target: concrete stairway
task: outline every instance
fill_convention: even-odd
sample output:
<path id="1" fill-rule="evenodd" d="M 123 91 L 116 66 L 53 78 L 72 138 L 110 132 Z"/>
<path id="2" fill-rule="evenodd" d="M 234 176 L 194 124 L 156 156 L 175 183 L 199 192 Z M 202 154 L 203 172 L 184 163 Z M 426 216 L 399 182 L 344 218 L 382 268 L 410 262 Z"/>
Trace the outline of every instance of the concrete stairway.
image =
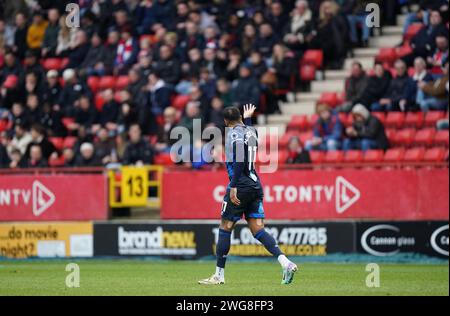
<path id="1" fill-rule="evenodd" d="M 279 135 L 283 134 L 286 126 L 291 119 L 292 115 L 306 114 L 307 115 L 314 114 L 316 103 L 320 97 L 321 93 L 326 92 L 339 92 L 344 90 L 345 80 L 348 77 L 351 64 L 356 60 L 360 62 L 365 69 L 371 69 L 374 64 L 375 57 L 378 53 L 380 48 L 385 47 L 393 47 L 399 44 L 402 40 L 403 26 L 405 16 L 398 16 L 397 22 L 397 26 L 388 26 L 383 28 L 381 36 L 375 36 L 370 39 L 368 48 L 359 48 L 354 50 L 354 57 L 346 59 L 342 70 L 327 70 L 324 74 L 324 80 L 318 80 L 311 82 L 311 92 L 297 94 L 297 102 L 289 102 L 281 104 L 281 110 L 283 114 L 271 115 L 268 117 L 266 126 L 275 127 L 279 129 Z"/>

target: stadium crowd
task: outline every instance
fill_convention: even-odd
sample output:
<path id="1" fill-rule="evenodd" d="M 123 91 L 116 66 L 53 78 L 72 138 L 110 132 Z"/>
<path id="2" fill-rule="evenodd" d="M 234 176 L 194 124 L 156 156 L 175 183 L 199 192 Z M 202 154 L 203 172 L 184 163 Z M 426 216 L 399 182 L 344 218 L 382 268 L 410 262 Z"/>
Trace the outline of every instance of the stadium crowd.
<path id="1" fill-rule="evenodd" d="M 168 137 L 175 126 L 183 126 L 193 132 L 193 119 L 202 118 L 202 129 L 212 125 L 223 129 L 222 109 L 227 106 L 254 103 L 260 114 L 280 113 L 279 103 L 300 84 L 299 61 L 308 49 L 322 50 L 324 57 L 324 69 L 340 69 L 354 47 L 366 47 L 372 31 L 364 24 L 366 3 L 378 2 L 382 7 L 384 25 L 393 25 L 401 6 L 409 1 L 375 1 L 344 0 L 336 1 L 249 1 L 93 0 L 65 1 L 39 0 L 16 0 L 0 2 L 0 168 L 34 168 L 50 166 L 85 167 L 106 165 L 111 163 L 138 164 L 151 164 L 160 153 L 167 153 L 174 141 Z M 408 14 L 405 32 L 413 22 L 422 22 L 424 26 L 409 42 L 410 51 L 395 62 L 395 67 L 391 69 L 381 62 L 376 65 L 372 73 L 355 61 L 346 84 L 345 100 L 335 108 L 323 103 L 317 105 L 318 120 L 314 125 L 314 137 L 305 143 L 305 151 L 301 140 L 293 138 L 289 142 L 289 163 L 310 163 L 308 151 L 319 150 L 388 148 L 389 144 L 382 124 L 372 113 L 376 111 L 415 111 L 448 110 L 448 1 L 420 1 L 420 12 Z M 82 27 L 75 27 L 76 18 L 67 15 L 66 5 L 71 2 L 79 3 Z M 355 118 L 352 126 L 344 127 L 337 112 L 352 112 Z M 439 123 L 441 128 L 449 127 L 445 120 Z"/>

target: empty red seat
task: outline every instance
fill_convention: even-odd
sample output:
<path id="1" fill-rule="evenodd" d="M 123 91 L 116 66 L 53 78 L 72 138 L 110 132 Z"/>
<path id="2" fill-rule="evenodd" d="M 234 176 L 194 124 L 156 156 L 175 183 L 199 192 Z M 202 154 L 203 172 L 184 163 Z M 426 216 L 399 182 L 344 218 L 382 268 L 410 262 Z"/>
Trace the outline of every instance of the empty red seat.
<path id="1" fill-rule="evenodd" d="M 397 47 L 396 50 L 397 58 L 401 58 L 410 54 L 413 52 L 412 47 L 411 49 L 410 45 L 402 45 L 404 46 Z"/>
<path id="2" fill-rule="evenodd" d="M 393 141 L 395 145 L 404 146 L 409 146 L 413 143 L 416 132 L 416 130 L 415 129 L 407 128 L 409 129 L 405 129 L 398 131 L 393 139 Z"/>
<path id="3" fill-rule="evenodd" d="M 73 136 L 69 136 L 64 139 L 63 148 L 73 148 L 75 145 L 78 139 L 77 137 Z"/>
<path id="4" fill-rule="evenodd" d="M 386 120 L 386 114 L 383 112 L 373 112 L 372 115 L 378 118 L 383 125 L 385 124 Z"/>
<path id="5" fill-rule="evenodd" d="M 408 112 L 406 115 L 404 123 L 405 126 L 411 127 L 420 128 L 423 126 L 424 120 L 424 113 L 422 112 Z"/>
<path id="6" fill-rule="evenodd" d="M 316 72 L 316 68 L 314 65 L 310 64 L 303 64 L 305 65 L 300 65 L 300 77 L 301 81 L 310 82 L 308 81 L 313 81 L 315 80 Z"/>
<path id="7" fill-rule="evenodd" d="M 115 89 L 117 90 L 121 90 L 126 89 L 129 84 L 129 77 L 125 75 L 123 76 L 118 76 L 115 84 Z"/>
<path id="8" fill-rule="evenodd" d="M 322 93 L 319 99 L 318 103 L 325 104 L 326 104 L 331 107 L 335 108 L 338 104 L 337 94 L 334 92 L 325 92 L 323 93 Z"/>
<path id="9" fill-rule="evenodd" d="M 279 150 L 278 153 L 278 162 L 281 164 L 286 164 L 287 160 L 288 160 L 289 154 L 287 150 Z"/>
<path id="10" fill-rule="evenodd" d="M 386 129 L 386 131 L 385 132 L 388 139 L 391 144 L 394 144 L 395 143 L 395 139 L 397 131 L 394 129 Z"/>
<path id="11" fill-rule="evenodd" d="M 116 78 L 113 76 L 104 76 L 100 78 L 100 79 L 98 88 L 102 90 L 109 89 L 114 89 L 116 82 Z"/>
<path id="12" fill-rule="evenodd" d="M 342 151 L 328 151 L 327 153 L 326 151 L 324 162 L 329 163 L 339 163 L 343 162 L 344 158 L 344 152 Z"/>
<path id="13" fill-rule="evenodd" d="M 53 144 L 56 149 L 56 150 L 61 151 L 63 148 L 64 138 L 60 137 L 49 137 L 49 141 Z"/>
<path id="14" fill-rule="evenodd" d="M 393 148 L 387 150 L 384 156 L 384 161 L 390 163 L 396 163 L 402 161 L 403 158 L 405 154 L 405 149 L 401 148 Z"/>
<path id="15" fill-rule="evenodd" d="M 344 160 L 345 162 L 350 163 L 359 163 L 363 161 L 363 152 L 360 150 L 350 150 L 346 152 L 345 151 Z"/>
<path id="16" fill-rule="evenodd" d="M 95 104 L 96 108 L 98 111 L 102 111 L 103 107 L 103 106 L 105 103 L 105 101 L 101 92 L 100 92 L 95 95 Z"/>
<path id="17" fill-rule="evenodd" d="M 425 153 L 425 148 L 419 147 L 414 148 L 408 149 L 405 153 L 403 160 L 406 162 L 419 162 L 423 160 Z"/>
<path id="18" fill-rule="evenodd" d="M 288 125 L 288 130 L 293 129 L 301 130 L 306 128 L 309 126 L 308 117 L 305 115 L 293 115 Z"/>
<path id="19" fill-rule="evenodd" d="M 376 57 L 376 61 L 379 62 L 383 63 L 387 63 L 391 65 L 394 63 L 397 58 L 397 52 L 395 48 L 381 48 L 377 56 Z"/>
<path id="20" fill-rule="evenodd" d="M 88 76 L 87 83 L 88 87 L 90 88 L 93 93 L 95 93 L 97 92 L 99 88 L 100 78 L 96 76 L 90 76 L 89 78 Z"/>
<path id="21" fill-rule="evenodd" d="M 421 23 L 412 23 L 407 30 L 404 35 L 404 40 L 408 42 L 409 41 L 423 28 L 423 24 Z"/>
<path id="22" fill-rule="evenodd" d="M 444 148 L 436 147 L 434 148 L 428 149 L 425 153 L 423 160 L 427 162 L 441 162 L 445 160 L 446 156 L 446 151 Z"/>
<path id="23" fill-rule="evenodd" d="M 310 151 L 310 157 L 312 162 L 316 164 L 322 163 L 324 161 L 325 157 L 325 152 L 321 151 Z"/>
<path id="24" fill-rule="evenodd" d="M 402 112 L 389 112 L 387 115 L 385 124 L 387 127 L 400 128 L 403 126 L 405 119 L 405 114 Z"/>
<path id="25" fill-rule="evenodd" d="M 304 64 L 309 64 L 313 65 L 318 69 L 322 68 L 323 65 L 324 55 L 322 50 L 307 50 L 304 54 L 301 63 Z"/>
<path id="26" fill-rule="evenodd" d="M 367 163 L 378 163 L 382 161 L 384 153 L 383 150 L 369 150 L 365 152 L 364 155 L 363 161 Z"/>
<path id="27" fill-rule="evenodd" d="M 63 67 L 63 60 L 60 58 L 48 58 L 44 60 L 43 59 L 42 65 L 45 70 L 61 70 Z"/>
<path id="28" fill-rule="evenodd" d="M 190 100 L 190 96 L 188 95 L 179 95 L 175 96 L 172 102 L 172 106 L 179 110 L 181 110 L 183 111 Z"/>
<path id="29" fill-rule="evenodd" d="M 418 145 L 425 146 L 431 146 L 433 143 L 436 132 L 436 130 L 435 129 L 427 128 L 429 129 L 424 129 L 417 131 L 417 132 L 414 139 L 414 143 Z"/>
<path id="30" fill-rule="evenodd" d="M 448 147 L 449 145 L 449 131 L 447 130 L 441 130 L 436 132 L 434 140 L 434 144 L 440 146 L 444 146 Z"/>
<path id="31" fill-rule="evenodd" d="M 438 121 L 444 118 L 445 118 L 445 112 L 437 111 L 430 111 L 425 114 L 425 125 L 428 126 L 435 126 L 437 122 Z"/>
<path id="32" fill-rule="evenodd" d="M 159 165 L 173 165 L 173 161 L 171 156 L 170 153 L 160 153 L 154 157 L 154 164 Z"/>

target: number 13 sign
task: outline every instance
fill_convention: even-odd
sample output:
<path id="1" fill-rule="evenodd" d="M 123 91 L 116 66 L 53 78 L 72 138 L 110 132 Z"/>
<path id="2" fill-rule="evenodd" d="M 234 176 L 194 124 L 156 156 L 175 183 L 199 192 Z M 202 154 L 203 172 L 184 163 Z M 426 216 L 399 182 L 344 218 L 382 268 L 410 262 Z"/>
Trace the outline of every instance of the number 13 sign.
<path id="1" fill-rule="evenodd" d="M 148 177 L 148 172 L 146 168 L 132 167 L 122 167 L 121 191 L 121 195 L 122 203 L 133 207 L 146 206 L 148 197 L 149 190 Z"/>

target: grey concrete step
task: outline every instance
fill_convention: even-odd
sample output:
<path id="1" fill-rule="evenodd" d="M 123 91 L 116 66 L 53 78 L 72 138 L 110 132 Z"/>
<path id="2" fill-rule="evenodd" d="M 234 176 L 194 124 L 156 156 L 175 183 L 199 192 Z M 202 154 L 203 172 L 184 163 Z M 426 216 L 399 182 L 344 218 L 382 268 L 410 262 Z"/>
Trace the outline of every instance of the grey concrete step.
<path id="1" fill-rule="evenodd" d="M 262 125 L 257 125 L 258 133 L 260 137 L 264 139 L 265 135 L 282 135 L 285 133 L 286 129 L 286 124 L 282 123 L 268 123 L 261 126 Z"/>
<path id="2" fill-rule="evenodd" d="M 325 80 L 345 80 L 348 76 L 349 75 L 348 71 L 344 70 L 329 70 L 325 71 Z"/>
<path id="3" fill-rule="evenodd" d="M 301 92 L 297 94 L 297 101 L 299 102 L 316 101 L 320 98 L 321 94 L 322 93 L 310 92 Z"/>
<path id="4" fill-rule="evenodd" d="M 375 47 L 370 47 L 368 48 L 357 48 L 353 50 L 353 51 L 355 58 L 371 58 L 375 57 L 378 53 L 379 52 L 379 48 Z"/>
<path id="5" fill-rule="evenodd" d="M 398 25 L 396 26 L 386 26 L 382 28 L 383 35 L 395 35 L 402 36 L 403 34 L 403 27 L 402 25 Z"/>
<path id="6" fill-rule="evenodd" d="M 311 84 L 311 91 L 314 92 L 320 93 L 327 92 L 335 92 L 342 91 L 343 88 L 344 90 L 344 84 L 345 84 L 344 80 L 340 79 L 338 80 L 333 80 L 317 81 L 313 81 Z"/>
<path id="7" fill-rule="evenodd" d="M 282 113 L 286 115 L 291 115 L 307 114 L 311 114 L 315 112 L 316 101 L 302 101 L 304 102 L 291 103 L 287 103 L 282 105 L 281 108 Z"/>
<path id="8" fill-rule="evenodd" d="M 371 38 L 369 43 L 370 47 L 375 47 L 379 48 L 384 47 L 394 47 L 401 43 L 402 39 L 402 35 L 383 35 L 383 36 Z"/>
<path id="9" fill-rule="evenodd" d="M 272 115 L 268 117 L 268 124 L 285 124 L 289 123 L 292 117 L 292 115 L 284 114 L 280 114 L 282 115 Z"/>

